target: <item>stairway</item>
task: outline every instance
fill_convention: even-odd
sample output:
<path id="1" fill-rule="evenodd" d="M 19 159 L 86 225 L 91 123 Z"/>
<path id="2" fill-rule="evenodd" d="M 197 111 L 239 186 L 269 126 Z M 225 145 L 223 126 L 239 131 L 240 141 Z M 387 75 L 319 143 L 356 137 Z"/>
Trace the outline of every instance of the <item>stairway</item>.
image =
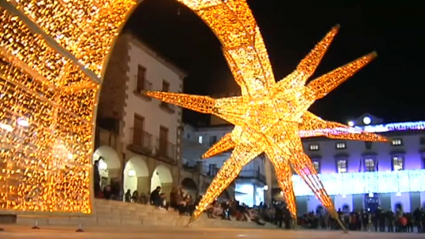
<path id="1" fill-rule="evenodd" d="M 151 226 L 184 227 L 189 221 L 189 216 L 181 216 L 171 208 L 169 211 L 164 210 L 160 210 L 150 205 L 137 204 L 106 200 L 96 199 L 94 202 L 94 213 L 89 216 L 79 218 L 75 217 L 59 217 L 55 216 L 49 217 L 41 217 L 37 219 L 38 225 L 61 226 L 78 226 L 80 221 L 83 227 L 105 227 L 140 226 Z M 190 225 L 191 227 L 214 228 L 276 228 L 274 225 L 268 224 L 261 226 L 251 222 L 242 222 L 234 220 L 230 221 L 218 219 L 210 219 L 204 213 L 194 222 Z M 18 214 L 17 219 L 17 224 L 24 225 L 33 225 L 35 220 L 32 216 L 22 214 Z"/>

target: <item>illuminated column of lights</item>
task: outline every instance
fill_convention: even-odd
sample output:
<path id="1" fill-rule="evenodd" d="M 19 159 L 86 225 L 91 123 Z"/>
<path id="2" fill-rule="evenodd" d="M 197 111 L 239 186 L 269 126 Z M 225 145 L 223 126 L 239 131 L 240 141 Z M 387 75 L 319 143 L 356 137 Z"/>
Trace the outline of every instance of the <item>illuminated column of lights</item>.
<path id="1" fill-rule="evenodd" d="M 41 36 L 33 32 L 17 17 L 0 8 L 0 87 L 2 94 L 0 112 L 0 123 L 1 147 L 0 156 L 7 165 L 7 170 L 2 170 L 0 174 L 0 198 L 3 210 L 18 210 L 47 212 L 90 213 L 91 209 L 90 182 L 92 142 L 93 116 L 98 85 L 85 75 L 77 65 L 49 46 Z"/>
<path id="2" fill-rule="evenodd" d="M 126 19 L 127 15 L 133 8 L 137 2 L 136 0 L 74 0 L 70 1 L 60 0 L 46 0 L 41 2 L 38 0 L 7 0 L 27 16 L 58 43 L 75 56 L 81 63 L 100 77 L 103 65 L 108 55 L 111 46 L 115 38 L 118 34 L 120 27 Z"/>

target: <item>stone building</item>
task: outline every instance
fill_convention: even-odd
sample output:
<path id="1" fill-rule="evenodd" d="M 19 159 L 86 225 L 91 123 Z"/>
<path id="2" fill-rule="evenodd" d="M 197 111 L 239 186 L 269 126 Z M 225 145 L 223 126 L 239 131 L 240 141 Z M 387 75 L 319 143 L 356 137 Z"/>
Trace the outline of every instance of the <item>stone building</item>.
<path id="1" fill-rule="evenodd" d="M 186 74 L 153 51 L 129 32 L 125 32 L 118 39 L 110 57 L 101 91 L 97 114 L 96 145 L 94 156 L 94 160 L 100 160 L 99 166 L 103 185 L 109 184 L 114 178 L 123 182 L 123 190 L 136 190 L 140 193 L 150 193 L 156 186 L 161 186 L 164 193 L 168 195 L 173 186 L 181 182 L 180 168 L 181 156 L 182 109 L 145 96 L 144 91 L 159 91 L 182 92 L 184 79 Z"/>

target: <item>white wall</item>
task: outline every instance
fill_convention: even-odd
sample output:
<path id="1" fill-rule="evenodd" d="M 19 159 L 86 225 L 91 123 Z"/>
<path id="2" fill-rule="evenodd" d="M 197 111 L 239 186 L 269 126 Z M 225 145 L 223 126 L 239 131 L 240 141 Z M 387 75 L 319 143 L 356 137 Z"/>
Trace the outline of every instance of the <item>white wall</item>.
<path id="1" fill-rule="evenodd" d="M 124 120 L 125 124 L 124 133 L 124 143 L 127 144 L 131 142 L 132 132 L 131 130 L 134 125 L 134 115 L 137 113 L 145 118 L 144 130 L 152 135 L 152 144 L 155 145 L 158 138 L 159 138 L 160 126 L 163 126 L 169 129 L 168 141 L 173 144 L 176 144 L 176 136 L 179 125 L 180 115 L 181 108 L 175 107 L 175 112 L 171 113 L 167 112 L 160 108 L 160 101 L 155 99 L 148 101 L 135 94 L 137 83 L 137 73 L 139 64 L 146 68 L 146 80 L 152 83 L 152 90 L 161 92 L 163 79 L 170 84 L 170 92 L 182 92 L 182 81 L 180 78 L 179 74 L 168 67 L 155 57 L 152 56 L 152 52 L 139 46 L 142 43 L 129 42 L 129 55 L 130 59 L 129 64 L 129 70 L 127 73 L 129 80 L 127 83 L 127 96 Z"/>
<path id="2" fill-rule="evenodd" d="M 199 137 L 202 136 L 202 145 L 199 146 L 209 148 L 212 144 L 211 140 L 213 135 L 217 138 L 217 142 L 226 134 L 231 132 L 234 126 L 219 126 L 205 127 L 195 128 L 189 125 L 185 125 L 184 130 L 183 136 L 192 141 L 199 143 Z M 259 167 L 261 172 L 264 176 L 265 172 L 263 162 L 261 158 L 257 157 L 257 158 L 253 160 L 243 168 L 242 173 L 243 175 L 243 171 L 257 171 Z M 216 164 L 218 168 L 221 168 L 224 162 L 230 157 L 230 153 L 225 153 L 208 159 L 204 161 L 204 165 Z"/>

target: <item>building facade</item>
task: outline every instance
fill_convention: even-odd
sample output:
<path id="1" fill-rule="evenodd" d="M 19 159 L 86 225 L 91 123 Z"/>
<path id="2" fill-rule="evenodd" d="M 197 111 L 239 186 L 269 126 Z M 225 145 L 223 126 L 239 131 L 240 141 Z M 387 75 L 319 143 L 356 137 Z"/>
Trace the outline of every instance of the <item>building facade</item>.
<path id="1" fill-rule="evenodd" d="M 198 165 L 197 167 L 202 169 L 205 175 L 215 176 L 222 166 L 225 161 L 230 158 L 231 152 L 226 152 L 216 156 L 206 159 L 201 159 L 202 154 L 206 152 L 210 147 L 216 143 L 226 134 L 232 131 L 233 126 L 227 125 L 213 125 L 209 127 L 201 127 L 195 128 L 189 125 L 185 125 L 183 134 L 184 138 L 183 140 L 185 146 L 183 148 L 183 162 L 186 164 Z M 243 168 L 239 176 L 235 181 L 233 185 L 227 189 L 229 196 L 249 206 L 259 205 L 260 203 L 265 201 L 265 197 L 264 190 L 266 185 L 266 181 L 264 165 L 265 158 L 263 156 L 259 156 Z"/>
<path id="2" fill-rule="evenodd" d="M 112 180 L 116 179 L 122 182 L 124 192 L 128 190 L 136 190 L 140 193 L 149 193 L 158 186 L 162 186 L 162 191 L 168 195 L 173 186 L 180 184 L 181 140 L 182 124 L 181 119 L 182 109 L 145 96 L 144 91 L 159 91 L 182 92 L 185 73 L 165 60 L 128 32 L 120 36 L 112 53 L 105 74 L 105 78 L 102 86 L 98 108 L 96 139 L 96 149 L 94 153 L 94 160 L 100 160 L 100 168 L 102 180 L 102 185 L 108 185 Z"/>
<path id="3" fill-rule="evenodd" d="M 425 122 L 411 122 L 383 124 L 381 120 L 369 115 L 364 115 L 360 119 L 348 123 L 353 127 L 380 134 L 388 138 L 388 142 L 383 143 L 355 141 L 335 140 L 324 138 L 304 138 L 303 143 L 305 152 L 310 156 L 316 168 L 327 191 L 331 196 L 337 209 L 348 211 L 359 210 L 375 210 L 378 206 L 385 210 L 392 210 L 401 209 L 406 212 L 411 212 L 418 207 L 425 205 Z M 300 214 L 310 211 L 315 211 L 322 209 L 321 204 L 297 174 L 293 178 L 298 210 Z M 279 197 L 279 191 L 277 184 L 273 185 L 275 196 Z"/>

